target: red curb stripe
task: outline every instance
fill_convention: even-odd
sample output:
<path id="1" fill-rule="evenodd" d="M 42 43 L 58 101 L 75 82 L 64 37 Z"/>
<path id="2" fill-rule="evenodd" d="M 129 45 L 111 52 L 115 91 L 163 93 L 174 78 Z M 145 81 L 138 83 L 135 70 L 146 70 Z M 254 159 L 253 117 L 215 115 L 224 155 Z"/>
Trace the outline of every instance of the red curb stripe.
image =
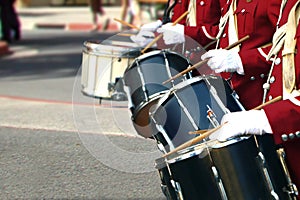
<path id="1" fill-rule="evenodd" d="M 36 102 L 46 103 L 57 104 L 74 105 L 94 106 L 96 106 L 108 108 L 126 108 L 127 110 L 127 106 L 114 106 L 109 103 L 100 103 L 102 104 L 97 103 L 93 104 L 93 103 L 73 102 L 68 101 L 52 100 L 40 99 L 36 98 L 24 97 L 16 96 L 4 95 L 0 95 L 0 98 L 3 98 L 17 100 L 23 101 Z"/>
<path id="2" fill-rule="evenodd" d="M 78 23 L 60 24 L 42 23 L 37 23 L 39 24 L 35 24 L 35 28 L 53 29 L 62 29 L 74 31 L 91 31 L 93 27 L 94 26 L 90 23 Z M 105 31 L 116 31 L 119 29 L 117 24 L 115 23 L 110 23 Z M 101 31 L 103 24 L 99 24 L 98 32 L 99 31 Z"/>

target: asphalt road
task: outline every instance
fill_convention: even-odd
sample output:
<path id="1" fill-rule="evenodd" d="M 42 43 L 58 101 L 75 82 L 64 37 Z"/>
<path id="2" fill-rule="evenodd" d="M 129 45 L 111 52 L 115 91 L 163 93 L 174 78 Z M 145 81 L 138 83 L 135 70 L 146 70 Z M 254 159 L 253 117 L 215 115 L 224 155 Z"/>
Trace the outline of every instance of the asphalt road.
<path id="1" fill-rule="evenodd" d="M 154 141 L 140 137 L 132 127 L 126 101 L 122 102 L 113 102 L 105 99 L 100 106 L 97 99 L 85 96 L 81 93 L 80 76 L 82 49 L 84 41 L 94 39 L 102 40 L 111 36 L 110 34 L 82 32 L 68 32 L 60 30 L 33 30 L 31 31 L 24 31 L 22 40 L 14 43 L 9 47 L 15 52 L 11 55 L 0 58 L 0 181 L 0 199 L 121 199 L 165 199 L 160 189 L 160 182 L 158 174 L 154 166 L 154 160 L 160 156 Z"/>

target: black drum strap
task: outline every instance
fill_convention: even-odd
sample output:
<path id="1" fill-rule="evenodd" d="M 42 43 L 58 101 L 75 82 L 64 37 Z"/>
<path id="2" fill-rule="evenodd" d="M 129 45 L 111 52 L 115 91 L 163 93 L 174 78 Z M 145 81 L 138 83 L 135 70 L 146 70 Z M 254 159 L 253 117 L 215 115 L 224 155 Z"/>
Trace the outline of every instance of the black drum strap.
<path id="1" fill-rule="evenodd" d="M 172 0 L 168 0 L 168 4 L 167 2 L 164 12 L 163 18 L 162 20 L 163 24 L 165 24 L 169 22 L 171 22 L 170 13 L 172 9 L 173 9 L 177 2 L 177 0 L 174 0 L 172 5 L 170 5 L 170 4 Z"/>

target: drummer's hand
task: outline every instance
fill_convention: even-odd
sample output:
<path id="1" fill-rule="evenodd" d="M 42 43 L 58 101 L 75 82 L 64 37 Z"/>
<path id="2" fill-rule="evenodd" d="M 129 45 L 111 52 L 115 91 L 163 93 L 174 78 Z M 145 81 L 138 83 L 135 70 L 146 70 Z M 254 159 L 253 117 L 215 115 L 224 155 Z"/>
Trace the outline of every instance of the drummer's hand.
<path id="1" fill-rule="evenodd" d="M 140 29 L 142 31 L 147 31 L 154 32 L 162 25 L 162 21 L 160 20 L 156 20 L 158 21 L 148 23 L 141 26 Z"/>
<path id="2" fill-rule="evenodd" d="M 163 33 L 163 39 L 165 44 L 168 45 L 172 44 L 181 43 L 185 42 L 184 29 L 184 25 L 179 24 L 173 25 L 172 23 L 168 23 L 159 28 L 157 30 L 158 33 Z"/>
<path id="3" fill-rule="evenodd" d="M 243 75 L 244 71 L 241 59 L 238 53 L 234 51 L 222 49 L 212 49 L 214 50 L 210 50 L 201 56 L 201 60 L 208 59 L 209 59 L 207 63 L 209 67 L 217 73 L 224 72 L 236 72 L 241 75 Z"/>
<path id="4" fill-rule="evenodd" d="M 220 141 L 225 141 L 230 138 L 237 136 L 240 136 L 248 134 L 257 135 L 261 135 L 267 133 L 272 133 L 272 130 L 268 120 L 264 111 L 265 110 L 252 110 L 248 111 L 244 111 L 234 112 L 224 115 L 221 121 L 221 124 L 224 124 L 220 129 L 213 133 L 208 137 L 211 139 L 216 139 Z M 225 124 L 223 123 L 228 122 Z"/>
<path id="5" fill-rule="evenodd" d="M 154 38 L 155 36 L 153 32 L 147 31 L 138 31 L 140 32 L 136 35 L 130 36 L 130 39 L 137 44 L 142 47 L 144 47 L 150 43 Z"/>

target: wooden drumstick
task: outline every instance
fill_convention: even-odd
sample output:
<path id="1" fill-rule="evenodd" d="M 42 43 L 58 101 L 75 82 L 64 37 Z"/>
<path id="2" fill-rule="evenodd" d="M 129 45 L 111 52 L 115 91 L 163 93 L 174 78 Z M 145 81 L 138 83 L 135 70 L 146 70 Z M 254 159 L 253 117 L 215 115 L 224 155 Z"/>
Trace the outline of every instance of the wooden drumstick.
<path id="1" fill-rule="evenodd" d="M 130 24 L 125 21 L 115 18 L 114 19 L 114 20 L 119 22 L 124 25 L 125 25 L 134 29 L 140 30 L 140 28 L 132 24 Z"/>
<path id="2" fill-rule="evenodd" d="M 279 96 L 262 104 L 252 109 L 253 110 L 260 110 L 261 109 L 265 106 L 276 102 L 282 100 L 282 96 Z"/>
<path id="3" fill-rule="evenodd" d="M 147 45 L 146 46 L 141 52 L 142 54 L 149 48 L 159 40 L 163 35 L 162 33 L 160 34 L 156 37 Z M 190 11 L 187 11 L 184 13 L 171 24 L 174 26 L 180 22 L 189 12 Z"/>
<path id="4" fill-rule="evenodd" d="M 202 65 L 206 63 L 209 59 L 205 59 L 200 61 L 199 62 L 192 66 L 187 68 L 187 69 L 184 70 L 167 80 L 162 83 L 163 84 L 165 84 L 185 74 L 192 70 L 197 68 Z M 245 41 L 245 40 L 249 39 L 249 37 L 251 36 L 247 35 L 236 42 L 230 45 L 225 48 L 227 50 L 229 50 Z"/>
<path id="5" fill-rule="evenodd" d="M 202 129 L 204 130 L 190 131 L 189 134 L 202 134 L 210 130 L 206 129 Z"/>
<path id="6" fill-rule="evenodd" d="M 213 133 L 218 130 L 228 122 L 225 122 L 225 123 L 219 126 L 207 131 L 201 135 L 196 137 L 191 140 L 184 143 L 173 150 L 169 152 L 162 156 L 165 157 L 166 157 L 178 151 L 188 147 L 195 144 L 204 139 L 208 137 Z M 276 102 L 282 100 L 282 96 L 279 96 L 275 98 L 256 107 L 251 110 L 259 110 L 263 108 L 265 106 Z M 194 132 L 197 133 L 197 131 Z"/>
<path id="7" fill-rule="evenodd" d="M 175 25 L 181 21 L 184 17 L 186 17 L 189 12 L 190 11 L 187 11 L 185 12 L 178 18 L 174 21 L 172 25 L 174 26 Z"/>
<path id="8" fill-rule="evenodd" d="M 282 100 L 282 96 L 277 96 L 277 97 L 273 99 L 258 106 L 252 109 L 253 110 L 259 110 L 263 108 L 265 106 L 276 102 Z M 203 129 L 205 130 L 190 131 L 189 134 L 202 134 L 208 131 L 207 129 Z"/>
<path id="9" fill-rule="evenodd" d="M 147 49 L 148 49 L 155 43 L 160 39 L 162 39 L 160 38 L 164 35 L 163 34 L 159 34 L 158 36 L 154 38 L 151 42 L 147 44 L 141 52 L 143 55 Z"/>
<path id="10" fill-rule="evenodd" d="M 134 35 L 136 34 L 126 33 L 119 33 L 117 34 L 118 36 L 129 37 Z"/>
<path id="11" fill-rule="evenodd" d="M 176 152 L 178 152 L 178 151 L 193 145 L 197 143 L 206 138 L 213 133 L 218 130 L 227 123 L 227 122 L 223 124 L 210 130 L 203 134 L 194 138 L 189 141 L 186 142 L 169 152 L 163 155 L 163 157 L 166 157 Z"/>

